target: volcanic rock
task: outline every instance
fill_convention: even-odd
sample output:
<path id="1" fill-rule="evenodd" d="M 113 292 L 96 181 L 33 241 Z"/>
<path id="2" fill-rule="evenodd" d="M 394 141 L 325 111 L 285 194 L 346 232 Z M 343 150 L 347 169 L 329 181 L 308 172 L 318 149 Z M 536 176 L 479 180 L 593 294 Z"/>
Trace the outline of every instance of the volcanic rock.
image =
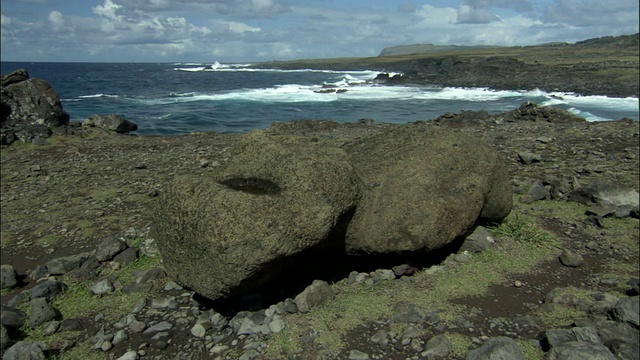
<path id="1" fill-rule="evenodd" d="M 294 136 L 278 136 L 255 132 L 245 136 L 228 163 L 214 177 L 188 176 L 177 179 L 163 191 L 155 217 L 154 237 L 162 254 L 167 272 L 177 283 L 212 299 L 254 289 L 285 269 L 289 263 L 302 253 L 327 246 L 341 246 L 332 242 L 339 238 L 330 236 L 335 229 L 344 228 L 344 223 L 354 208 L 360 192 L 360 185 L 346 153 L 341 149 L 321 140 Z"/>
<path id="2" fill-rule="evenodd" d="M 387 253 L 438 249 L 469 230 L 478 221 L 496 221 L 508 215 L 512 207 L 511 188 L 506 168 L 501 157 L 486 144 L 465 134 L 446 129 L 416 125 L 395 128 L 348 144 L 344 148 L 349 154 L 353 165 L 364 183 L 363 196 L 347 231 L 346 246 L 348 252 Z"/>
<path id="3" fill-rule="evenodd" d="M 55 127 L 69 124 L 69 114 L 64 111 L 59 97 L 49 83 L 41 79 L 31 78 L 26 80 L 15 83 L 11 83 L 1 89 L 1 97 L 2 117 L 0 121 L 2 127 L 34 125 L 37 124 Z"/>
<path id="4" fill-rule="evenodd" d="M 120 134 L 124 134 L 138 129 L 138 125 L 117 115 L 113 114 L 107 114 L 105 115 L 93 115 L 86 119 L 82 124 L 83 127 L 96 127 L 106 129 Z"/>

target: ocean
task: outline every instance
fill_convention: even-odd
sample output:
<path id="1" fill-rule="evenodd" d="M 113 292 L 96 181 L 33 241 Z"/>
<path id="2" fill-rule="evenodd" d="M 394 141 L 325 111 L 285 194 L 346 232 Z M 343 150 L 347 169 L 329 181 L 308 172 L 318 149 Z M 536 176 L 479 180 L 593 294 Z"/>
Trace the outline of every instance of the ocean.
<path id="1" fill-rule="evenodd" d="M 302 119 L 331 119 L 340 122 L 355 122 L 365 117 L 379 122 L 400 123 L 433 119 L 445 113 L 467 110 L 484 110 L 495 113 L 513 110 L 526 101 L 563 108 L 592 121 L 614 120 L 624 118 L 639 120 L 639 98 L 614 98 L 603 96 L 580 96 L 569 93 L 549 93 L 542 91 L 495 91 L 483 88 L 461 88 L 426 86 L 399 86 L 381 85 L 371 82 L 380 71 L 289 70 L 257 69 L 248 64 L 192 63 L 35 63 L 1 62 L 1 73 L 6 74 L 18 68 L 25 68 L 30 75 L 48 81 L 60 96 L 64 109 L 71 115 L 71 121 L 80 121 L 94 114 L 117 114 L 139 125 L 138 134 L 171 135 L 205 131 L 226 132 L 245 132 L 268 127 L 272 122 Z M 341 90 L 329 93 L 324 90 Z"/>

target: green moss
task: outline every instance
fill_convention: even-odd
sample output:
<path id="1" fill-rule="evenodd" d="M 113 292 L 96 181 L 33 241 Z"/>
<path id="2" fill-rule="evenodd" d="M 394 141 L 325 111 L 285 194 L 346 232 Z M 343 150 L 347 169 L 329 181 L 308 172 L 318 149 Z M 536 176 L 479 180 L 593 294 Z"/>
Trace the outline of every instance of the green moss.
<path id="1" fill-rule="evenodd" d="M 575 319 L 584 318 L 588 315 L 585 311 L 573 308 L 561 306 L 556 306 L 550 311 L 539 311 L 536 315 L 539 320 L 539 324 L 543 328 L 556 328 L 570 325 Z"/>
<path id="2" fill-rule="evenodd" d="M 280 333 L 273 335 L 268 339 L 266 353 L 267 358 L 272 359 L 289 359 L 302 352 L 302 347 L 300 343 L 298 329 L 285 328 L 285 330 Z"/>
<path id="3" fill-rule="evenodd" d="M 524 355 L 525 360 L 542 360 L 544 356 L 544 352 L 543 352 L 541 347 L 535 341 L 535 344 L 532 340 L 522 339 L 516 339 L 516 341 L 522 350 Z"/>
<path id="4" fill-rule="evenodd" d="M 467 337 L 461 334 L 457 333 L 444 333 L 445 336 L 449 342 L 451 347 L 451 351 L 448 358 L 464 358 L 467 354 L 472 344 L 471 340 Z"/>
<path id="5" fill-rule="evenodd" d="M 333 300 L 325 303 L 318 307 L 312 309 L 306 314 L 289 315 L 286 319 L 287 327 L 282 333 L 269 339 L 268 344 L 270 354 L 275 358 L 290 358 L 301 351 L 299 340 L 307 329 L 311 328 L 317 331 L 319 335 L 315 342 L 322 344 L 324 349 L 333 354 L 339 353 L 344 347 L 344 337 L 348 332 L 368 321 L 387 318 L 392 314 L 391 299 L 382 288 L 375 287 L 355 287 L 341 287 Z"/>
<path id="6" fill-rule="evenodd" d="M 536 221 L 532 218 L 515 213 L 512 212 L 509 216 L 502 221 L 499 225 L 489 227 L 489 229 L 494 235 L 508 237 L 518 242 L 534 244 L 538 246 L 560 248 L 561 244 L 556 238 L 536 225 Z"/>

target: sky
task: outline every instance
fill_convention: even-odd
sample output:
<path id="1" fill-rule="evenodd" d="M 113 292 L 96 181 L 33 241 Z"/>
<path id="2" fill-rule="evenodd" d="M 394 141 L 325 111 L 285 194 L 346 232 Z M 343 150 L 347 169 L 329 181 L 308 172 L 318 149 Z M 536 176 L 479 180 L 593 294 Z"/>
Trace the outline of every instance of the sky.
<path id="1" fill-rule="evenodd" d="M 399 0 L 324 0 L 320 1 L 302 0 L 1 0 L 1 61 L 103 62 L 249 62 L 279 60 L 377 56 L 384 47 L 409 44 L 464 45 L 530 45 L 551 42 L 574 42 L 596 37 L 639 33 L 639 0 Z"/>

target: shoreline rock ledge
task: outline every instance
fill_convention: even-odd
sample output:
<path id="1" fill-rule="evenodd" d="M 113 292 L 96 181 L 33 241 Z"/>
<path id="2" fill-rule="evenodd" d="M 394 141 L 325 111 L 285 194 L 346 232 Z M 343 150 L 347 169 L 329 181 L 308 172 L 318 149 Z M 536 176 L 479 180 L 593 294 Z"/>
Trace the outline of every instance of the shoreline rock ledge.
<path id="1" fill-rule="evenodd" d="M 162 193 L 155 212 L 151 236 L 156 239 L 167 273 L 180 285 L 212 300 L 243 295 L 253 291 L 286 271 L 292 271 L 312 255 L 332 259 L 343 258 L 347 254 L 402 254 L 434 250 L 449 243 L 469 230 L 478 222 L 498 220 L 508 215 L 512 206 L 510 183 L 504 162 L 495 150 L 471 136 L 451 130 L 414 124 L 402 126 L 347 144 L 323 138 L 291 135 L 269 135 L 267 131 L 255 131 L 244 136 L 227 163 L 214 175 L 209 177 L 190 175 L 174 179 Z"/>

